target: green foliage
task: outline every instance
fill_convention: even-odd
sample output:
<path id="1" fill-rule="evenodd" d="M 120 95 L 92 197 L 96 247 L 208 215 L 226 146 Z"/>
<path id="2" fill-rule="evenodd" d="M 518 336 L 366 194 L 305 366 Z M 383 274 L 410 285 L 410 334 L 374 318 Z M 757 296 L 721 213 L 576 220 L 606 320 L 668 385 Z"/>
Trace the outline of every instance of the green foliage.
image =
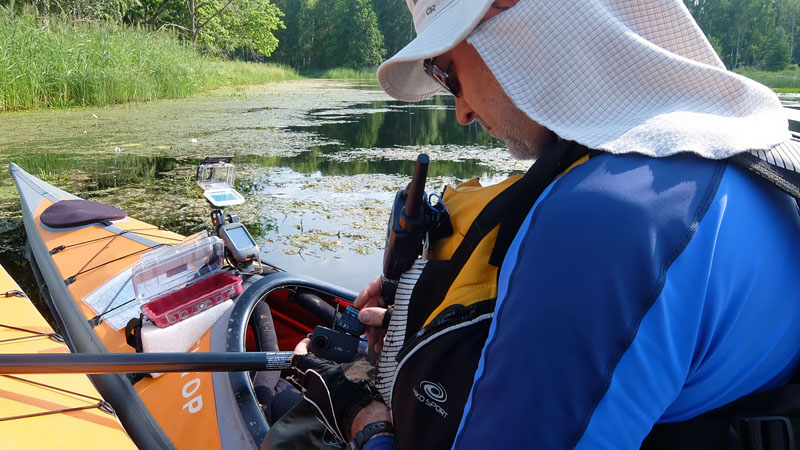
<path id="1" fill-rule="evenodd" d="M 374 66 L 381 62 L 385 53 L 383 46 L 383 36 L 378 27 L 377 17 L 369 0 L 276 0 L 276 4 L 285 14 L 286 29 L 277 35 L 281 43 L 272 60 L 303 69 L 314 68 L 341 67 L 357 68 Z"/>
<path id="2" fill-rule="evenodd" d="M 375 66 L 381 62 L 385 51 L 383 47 L 383 37 L 377 27 L 377 17 L 371 7 L 370 0 L 333 0 L 333 8 L 329 16 L 330 24 L 330 34 L 324 39 L 319 39 L 323 44 L 322 64 L 326 67 L 333 67 L 340 65 L 353 68 Z"/>
<path id="3" fill-rule="evenodd" d="M 723 52 L 722 42 L 717 38 L 712 36 L 707 36 L 708 39 L 714 50 L 717 54 L 717 55 L 721 55 Z"/>
<path id="4" fill-rule="evenodd" d="M 405 46 L 413 39 L 415 35 L 412 18 L 405 1 L 391 0 L 374 0 L 373 3 L 378 22 L 378 26 L 384 37 L 384 46 L 388 55 L 393 55 Z"/>
<path id="5" fill-rule="evenodd" d="M 751 67 L 740 67 L 733 70 L 739 74 L 745 76 L 769 87 L 774 90 L 784 92 L 796 92 L 800 91 L 800 70 L 794 63 L 784 70 L 775 72 L 762 71 Z"/>
<path id="6" fill-rule="evenodd" d="M 119 23 L 128 10 L 141 6 L 139 0 L 0 0 L 0 7 L 5 6 L 10 10 L 20 12 L 24 11 L 35 12 L 42 16 L 54 15 L 70 17 L 74 19 L 102 20 Z"/>
<path id="7" fill-rule="evenodd" d="M 713 46 L 727 67 L 734 68 L 741 66 L 759 66 L 767 63 L 766 52 L 772 51 L 775 67 L 780 67 L 784 52 L 782 44 L 778 45 L 775 35 L 780 27 L 784 28 L 784 33 L 780 35 L 787 46 L 791 61 L 797 61 L 800 54 L 795 43 L 796 28 L 800 21 L 800 0 L 683 0 L 701 28 L 709 38 Z"/>
<path id="8" fill-rule="evenodd" d="M 171 32 L 155 32 L 105 23 L 79 23 L 52 18 L 46 22 L 29 15 L 13 16 L 0 9 L 0 111 L 44 107 L 66 107 L 86 105 L 100 105 L 169 97 L 183 97 L 198 91 L 228 85 L 255 84 L 298 77 L 295 71 L 279 66 L 239 62 L 231 63 L 201 55 L 195 48 L 182 42 Z"/>
<path id="9" fill-rule="evenodd" d="M 778 27 L 775 31 L 770 39 L 766 44 L 763 52 L 764 58 L 763 68 L 768 71 L 780 71 L 785 69 L 790 63 L 790 51 L 786 33 L 782 27 Z"/>
<path id="10" fill-rule="evenodd" d="M 309 76 L 314 78 L 331 79 L 339 79 L 365 81 L 369 81 L 377 83 L 376 68 L 364 69 L 340 68 L 336 68 L 323 71 L 315 71 L 303 72 L 303 75 Z"/>
<path id="11" fill-rule="evenodd" d="M 265 0 L 238 0 L 231 2 L 220 0 L 211 0 L 198 7 L 194 26 L 198 28 L 196 42 L 204 44 L 213 49 L 231 53 L 238 48 L 245 48 L 250 49 L 266 57 L 270 55 L 278 45 L 278 41 L 272 32 L 284 26 L 280 19 L 282 13 L 275 5 Z"/>

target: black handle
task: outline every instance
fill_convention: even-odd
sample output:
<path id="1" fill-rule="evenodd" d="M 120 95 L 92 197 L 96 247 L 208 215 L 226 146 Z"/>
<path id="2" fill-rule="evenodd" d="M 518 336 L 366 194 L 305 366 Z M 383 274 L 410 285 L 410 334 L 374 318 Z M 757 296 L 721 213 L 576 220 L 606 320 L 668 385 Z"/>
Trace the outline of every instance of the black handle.
<path id="1" fill-rule="evenodd" d="M 424 200 L 426 179 L 430 158 L 425 154 L 419 154 L 417 158 L 411 181 L 406 189 L 407 201 L 404 211 L 405 217 L 410 220 L 414 220 L 419 216 L 422 203 Z"/>

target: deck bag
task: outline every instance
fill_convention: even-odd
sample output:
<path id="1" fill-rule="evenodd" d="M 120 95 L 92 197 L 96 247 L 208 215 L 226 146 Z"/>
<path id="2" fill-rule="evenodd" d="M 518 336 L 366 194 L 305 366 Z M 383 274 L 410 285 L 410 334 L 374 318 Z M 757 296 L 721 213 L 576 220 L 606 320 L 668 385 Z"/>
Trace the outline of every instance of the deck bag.
<path id="1" fill-rule="evenodd" d="M 109 225 L 111 221 L 124 219 L 127 216 L 125 211 L 110 205 L 81 199 L 76 199 L 72 200 L 62 200 L 49 206 L 43 212 L 40 217 L 41 222 L 45 225 L 52 228 L 68 228 L 81 226 L 100 222 Z"/>

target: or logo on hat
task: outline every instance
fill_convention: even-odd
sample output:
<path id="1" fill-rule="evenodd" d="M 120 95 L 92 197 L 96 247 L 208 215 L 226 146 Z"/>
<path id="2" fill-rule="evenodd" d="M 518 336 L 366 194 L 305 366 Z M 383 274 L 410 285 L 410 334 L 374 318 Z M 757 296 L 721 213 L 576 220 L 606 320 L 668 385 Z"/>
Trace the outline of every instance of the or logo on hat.
<path id="1" fill-rule="evenodd" d="M 430 6 L 426 9 L 426 15 L 429 15 L 435 12 L 436 8 L 436 5 L 434 4 Z"/>

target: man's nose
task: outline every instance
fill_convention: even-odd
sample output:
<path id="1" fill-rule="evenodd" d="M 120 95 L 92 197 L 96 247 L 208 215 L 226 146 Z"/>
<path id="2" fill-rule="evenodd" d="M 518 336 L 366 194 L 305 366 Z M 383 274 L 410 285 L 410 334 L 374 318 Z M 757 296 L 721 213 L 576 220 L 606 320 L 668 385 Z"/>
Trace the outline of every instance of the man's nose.
<path id="1" fill-rule="evenodd" d="M 455 97 L 455 103 L 457 119 L 460 124 L 465 125 L 469 125 L 477 119 L 477 114 L 463 98 L 459 97 Z"/>

